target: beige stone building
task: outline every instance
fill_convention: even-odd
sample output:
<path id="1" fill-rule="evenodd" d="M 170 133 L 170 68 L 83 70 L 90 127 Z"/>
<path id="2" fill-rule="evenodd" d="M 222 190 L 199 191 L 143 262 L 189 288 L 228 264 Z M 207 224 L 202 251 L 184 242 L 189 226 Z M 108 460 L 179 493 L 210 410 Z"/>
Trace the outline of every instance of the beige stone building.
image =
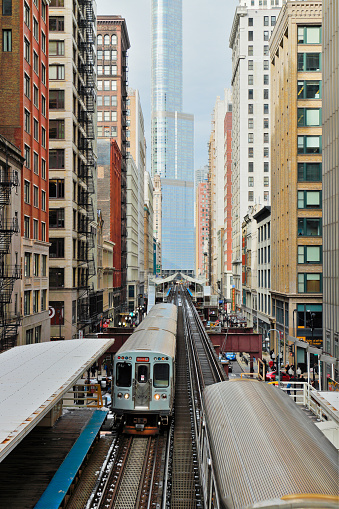
<path id="1" fill-rule="evenodd" d="M 154 272 L 153 253 L 153 218 L 154 214 L 153 207 L 153 185 L 152 180 L 149 173 L 145 169 L 144 180 L 144 265 L 145 287 L 145 293 L 148 291 L 146 287 L 149 276 L 153 276 Z"/>
<path id="2" fill-rule="evenodd" d="M 322 131 L 321 123 L 322 101 L 322 47 L 321 42 L 322 2 L 318 0 L 303 1 L 288 1 L 283 5 L 270 40 L 272 132 L 271 139 L 271 182 L 272 204 L 271 245 L 272 254 L 271 265 L 272 328 L 278 329 L 284 346 L 289 335 L 304 338 L 311 343 L 321 347 L 322 341 Z M 298 362 L 305 362 L 303 350 L 298 349 Z"/>
<path id="3" fill-rule="evenodd" d="M 324 340 L 323 349 L 338 359 L 339 355 L 339 148 L 339 56 L 338 52 L 339 30 L 339 3 L 332 0 L 323 0 L 323 113 L 322 117 L 323 125 L 323 253 L 324 267 L 323 274 Z M 326 373 L 331 373 L 329 365 Z M 336 367 L 338 373 L 338 363 Z"/>
<path id="4" fill-rule="evenodd" d="M 154 238 L 156 239 L 157 247 L 157 263 L 156 272 L 157 274 L 161 273 L 161 250 L 162 228 L 162 192 L 161 181 L 160 176 L 156 174 L 152 179 L 154 189 L 153 198 L 154 220 L 154 224 L 153 228 L 154 232 Z"/>

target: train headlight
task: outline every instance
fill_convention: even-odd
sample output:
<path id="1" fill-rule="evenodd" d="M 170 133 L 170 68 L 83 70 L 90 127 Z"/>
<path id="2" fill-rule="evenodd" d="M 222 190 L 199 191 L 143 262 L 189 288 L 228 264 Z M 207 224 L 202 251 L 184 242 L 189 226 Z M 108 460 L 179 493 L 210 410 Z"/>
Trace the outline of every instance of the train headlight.
<path id="1" fill-rule="evenodd" d="M 122 393 L 119 392 L 117 395 L 117 396 L 120 400 L 122 397 Z"/>
<path id="2" fill-rule="evenodd" d="M 124 397 L 126 400 L 129 399 L 130 396 L 127 392 L 126 394 L 125 392 Z"/>
<path id="3" fill-rule="evenodd" d="M 160 395 L 159 394 L 155 394 L 154 397 L 154 399 L 158 401 L 159 399 L 160 401 Z"/>
<path id="4" fill-rule="evenodd" d="M 162 397 L 161 395 L 162 399 L 167 399 L 167 394 L 163 393 L 165 394 L 162 394 Z"/>

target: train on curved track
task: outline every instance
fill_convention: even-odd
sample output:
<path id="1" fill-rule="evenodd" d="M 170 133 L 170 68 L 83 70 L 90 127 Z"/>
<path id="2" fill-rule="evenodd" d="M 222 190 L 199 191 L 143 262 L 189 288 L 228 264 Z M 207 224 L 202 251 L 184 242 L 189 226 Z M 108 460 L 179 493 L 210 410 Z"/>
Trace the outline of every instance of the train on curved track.
<path id="1" fill-rule="evenodd" d="M 177 308 L 174 304 L 165 303 L 154 306 L 133 333 L 115 355 L 113 369 L 113 377 L 112 410 L 115 414 L 116 421 L 122 424 L 124 433 L 149 435 L 158 433 L 159 429 L 168 424 L 173 411 L 175 384 L 176 350 L 177 318 Z"/>

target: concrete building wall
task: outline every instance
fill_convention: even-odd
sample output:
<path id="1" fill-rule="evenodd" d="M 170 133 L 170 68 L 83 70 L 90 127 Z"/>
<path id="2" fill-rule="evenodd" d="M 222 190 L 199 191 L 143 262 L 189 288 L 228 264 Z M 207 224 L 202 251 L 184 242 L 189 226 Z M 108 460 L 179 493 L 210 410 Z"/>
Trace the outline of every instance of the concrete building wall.
<path id="1" fill-rule="evenodd" d="M 339 57 L 338 53 L 339 35 L 339 14 L 337 1 L 323 0 L 323 106 L 322 110 L 323 130 L 323 269 L 323 304 L 324 312 L 323 316 L 324 340 L 323 346 L 326 351 L 338 359 L 339 355 L 339 147 L 339 68 Z"/>

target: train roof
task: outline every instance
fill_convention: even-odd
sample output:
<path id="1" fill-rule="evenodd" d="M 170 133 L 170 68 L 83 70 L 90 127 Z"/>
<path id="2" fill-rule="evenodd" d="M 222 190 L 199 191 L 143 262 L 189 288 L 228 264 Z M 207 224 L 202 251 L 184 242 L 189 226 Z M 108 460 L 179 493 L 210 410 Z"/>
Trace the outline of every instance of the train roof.
<path id="1" fill-rule="evenodd" d="M 141 323 L 118 351 L 117 355 L 127 352 L 136 352 L 149 351 L 158 353 L 175 358 L 177 321 L 177 309 L 175 305 L 171 304 L 158 304 L 153 307 Z"/>
<path id="2" fill-rule="evenodd" d="M 218 383 L 207 387 L 204 391 L 204 405 L 215 474 L 220 493 L 225 507 L 240 508 L 261 507 L 261 502 L 280 499 L 283 495 L 296 494 L 318 494 L 338 496 L 338 458 L 336 449 L 301 409 L 296 406 L 291 397 L 272 385 L 252 380 L 239 380 Z"/>

